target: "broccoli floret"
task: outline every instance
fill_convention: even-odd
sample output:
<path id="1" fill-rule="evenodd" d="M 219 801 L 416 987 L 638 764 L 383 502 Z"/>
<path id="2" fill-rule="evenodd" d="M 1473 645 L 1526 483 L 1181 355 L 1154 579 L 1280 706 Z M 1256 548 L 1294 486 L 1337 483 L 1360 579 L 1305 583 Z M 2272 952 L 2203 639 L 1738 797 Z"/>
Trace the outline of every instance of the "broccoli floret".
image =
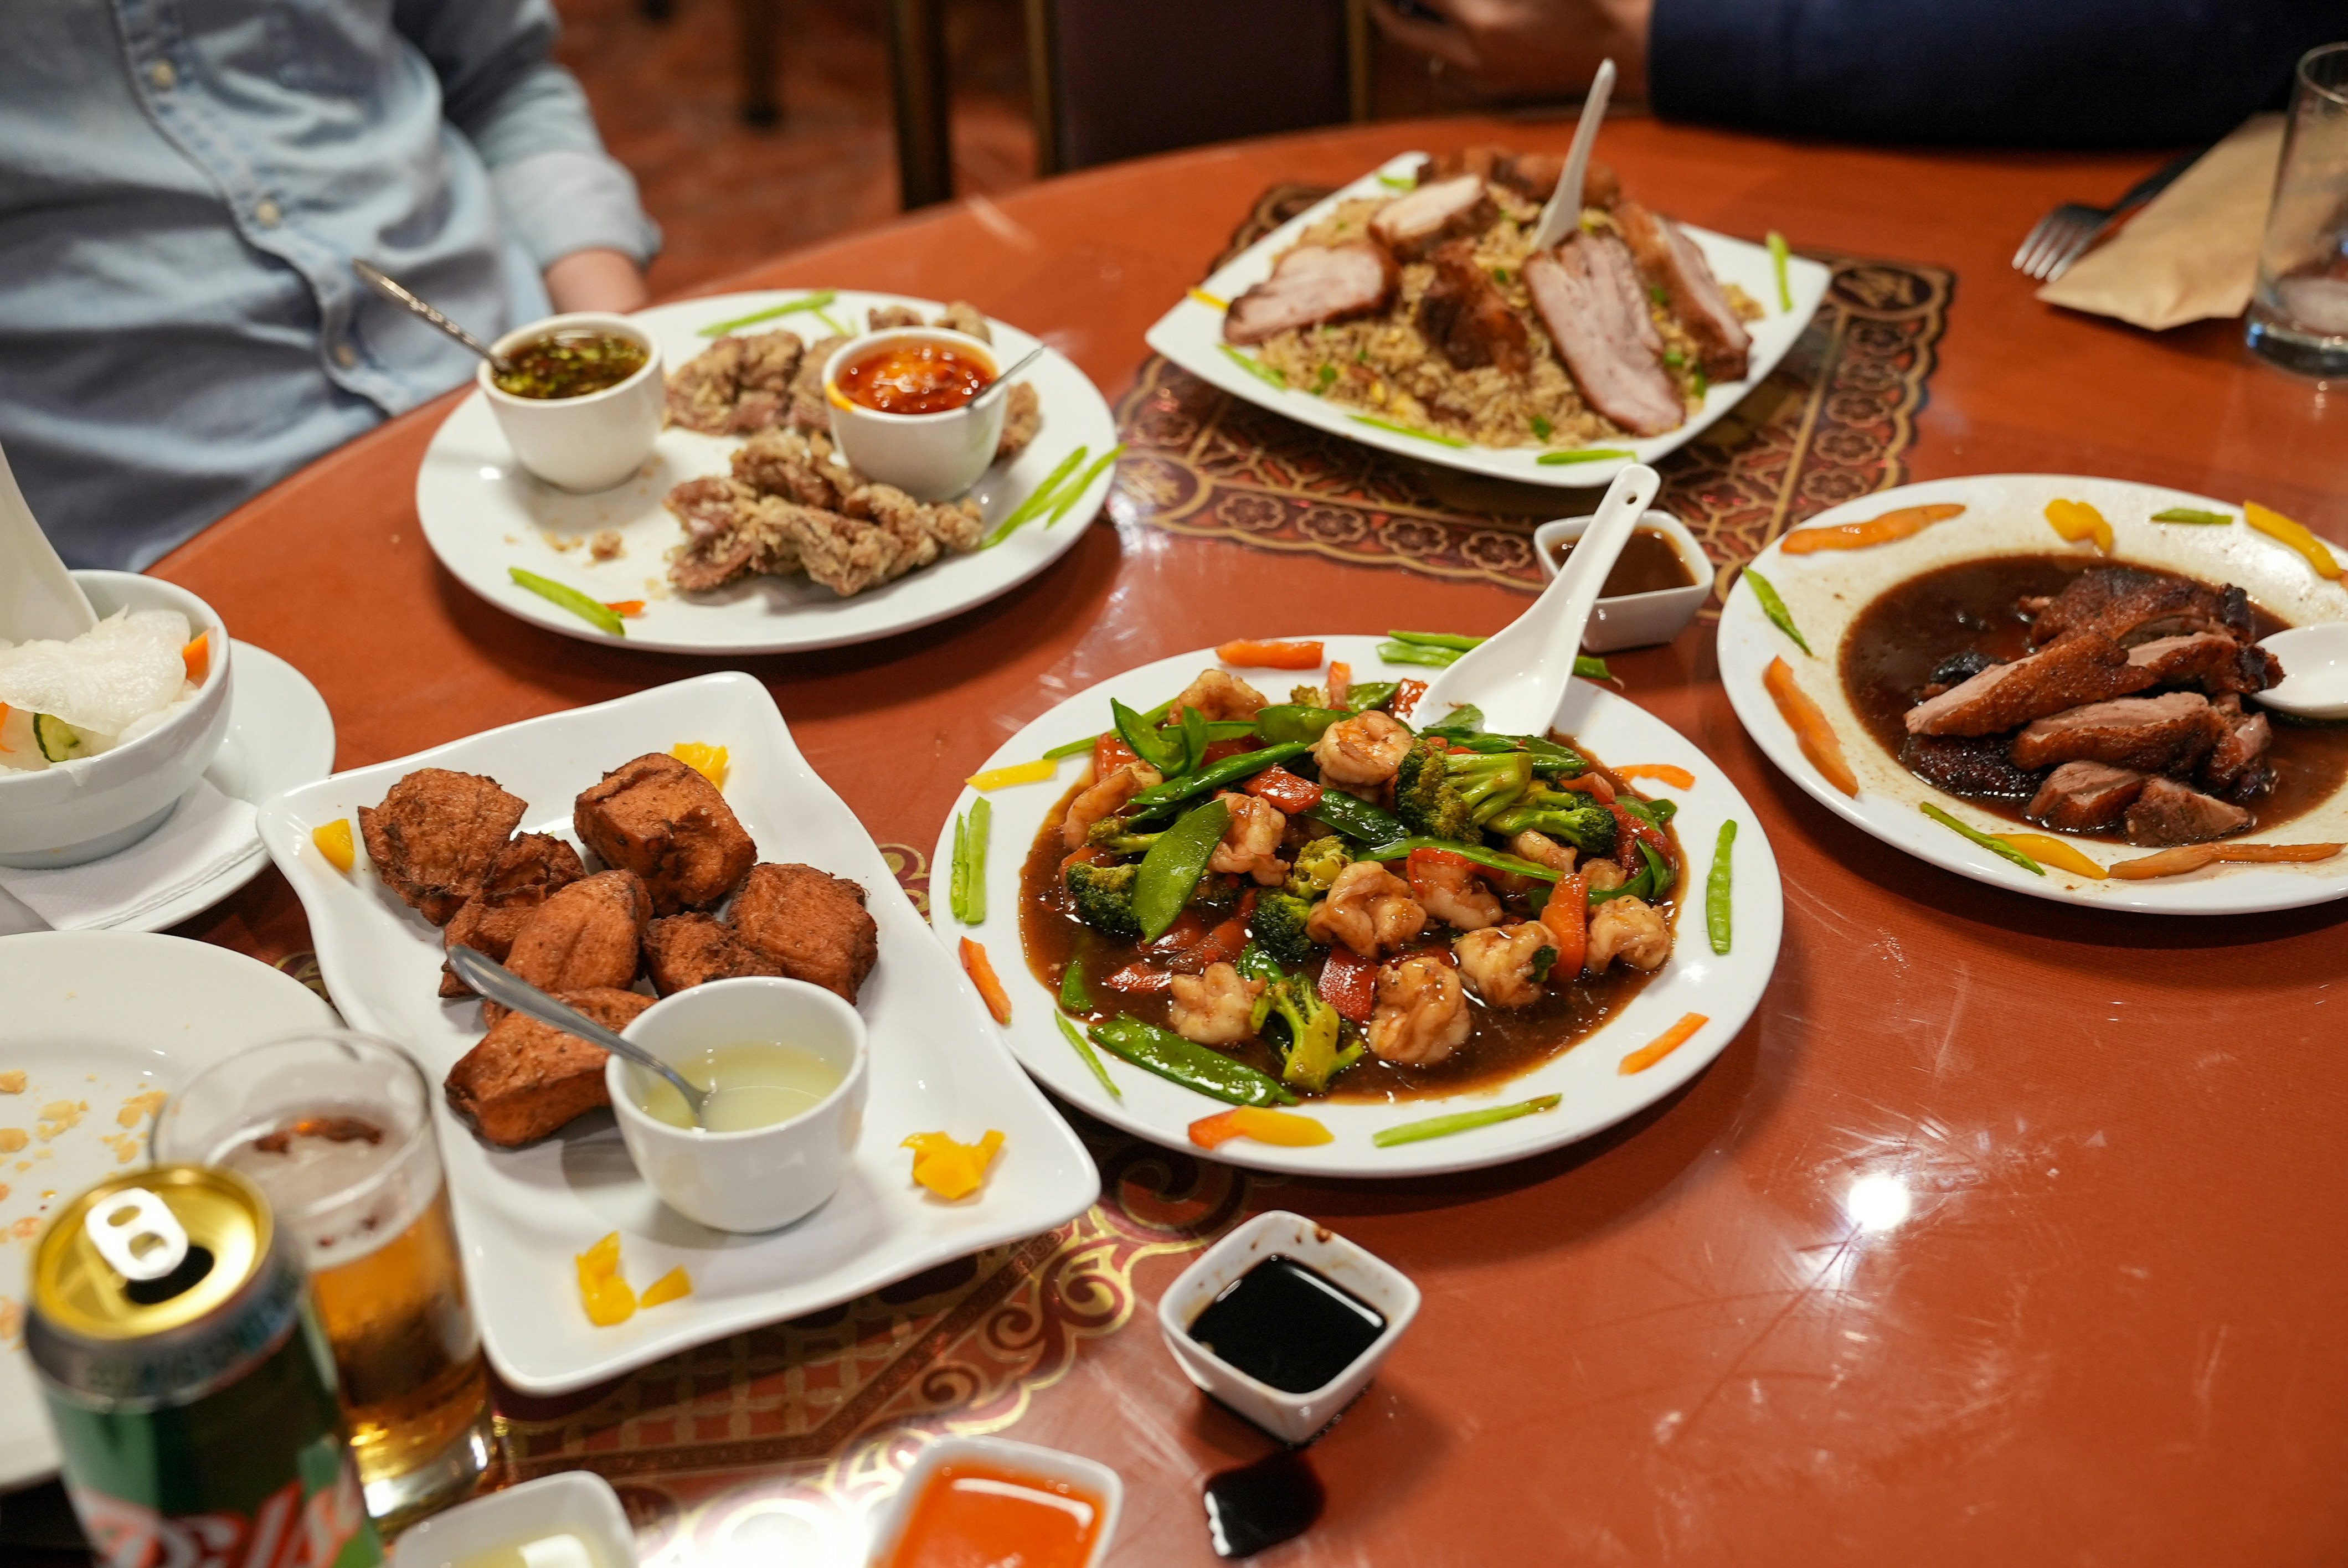
<path id="1" fill-rule="evenodd" d="M 1308 898 L 1325 894 L 1350 859 L 1340 836 L 1331 835 L 1312 840 L 1296 854 L 1286 886 L 1289 892 Z"/>
<path id="2" fill-rule="evenodd" d="M 1274 980 L 1255 1002 L 1254 1023 L 1260 1033 L 1276 1018 L 1283 1027 L 1267 1039 L 1282 1056 L 1282 1080 L 1291 1086 L 1312 1092 L 1323 1091 L 1333 1078 L 1358 1061 L 1364 1053 L 1362 1043 L 1343 1040 L 1342 1020 L 1334 1007 L 1323 999 L 1311 980 L 1292 972 Z"/>
<path id="3" fill-rule="evenodd" d="M 1162 831 L 1138 832 L 1129 817 L 1108 815 L 1097 820 L 1087 831 L 1087 845 L 1119 854 L 1145 854 L 1161 835 Z"/>
<path id="4" fill-rule="evenodd" d="M 1260 895 L 1250 917 L 1250 928 L 1257 943 L 1283 967 L 1303 966 L 1311 958 L 1314 946 L 1304 929 L 1313 906 L 1310 899 L 1288 891 L 1268 891 Z"/>
<path id="5" fill-rule="evenodd" d="M 1456 840 L 1469 840 L 1478 827 L 1504 811 L 1524 794 L 1532 781 L 1531 759 L 1521 751 L 1488 753 L 1449 752 L 1439 738 L 1422 737 L 1403 758 L 1395 780 L 1397 813 L 1416 835 Z"/>
<path id="6" fill-rule="evenodd" d="M 1065 881 L 1073 897 L 1076 917 L 1088 927 L 1114 938 L 1138 938 L 1142 927 L 1133 907 L 1134 886 L 1138 872 L 1138 865 L 1104 866 L 1080 862 L 1068 866 Z"/>
<path id="7" fill-rule="evenodd" d="M 1538 831 L 1591 857 L 1612 856 L 1617 845 L 1618 824 L 1612 810 L 1581 793 L 1535 788 L 1486 824 L 1493 832 L 1509 835 L 1528 830 Z"/>

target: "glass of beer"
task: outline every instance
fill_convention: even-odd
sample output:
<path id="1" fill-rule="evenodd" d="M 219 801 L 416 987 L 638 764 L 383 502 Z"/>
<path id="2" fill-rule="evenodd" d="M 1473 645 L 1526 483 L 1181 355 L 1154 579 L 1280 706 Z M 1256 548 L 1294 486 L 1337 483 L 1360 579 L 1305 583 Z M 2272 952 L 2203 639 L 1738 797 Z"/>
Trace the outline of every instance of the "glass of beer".
<path id="1" fill-rule="evenodd" d="M 200 1073 L 170 1098 L 152 1136 L 155 1159 L 228 1168 L 261 1187 L 307 1270 L 316 1313 L 330 1345 L 367 1512 L 391 1529 L 467 1495 L 489 1463 L 492 1429 L 487 1372 L 466 1290 L 432 1120 L 430 1085 L 414 1062 L 396 1047 L 355 1032 L 320 1030 L 252 1047 Z"/>

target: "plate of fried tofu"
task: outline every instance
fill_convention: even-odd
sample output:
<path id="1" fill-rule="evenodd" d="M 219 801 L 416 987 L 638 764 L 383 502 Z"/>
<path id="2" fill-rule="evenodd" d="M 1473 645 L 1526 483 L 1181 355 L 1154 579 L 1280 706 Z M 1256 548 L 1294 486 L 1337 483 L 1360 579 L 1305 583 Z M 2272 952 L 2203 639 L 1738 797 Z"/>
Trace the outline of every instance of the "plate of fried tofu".
<path id="1" fill-rule="evenodd" d="M 531 1394 L 567 1393 L 717 1337 L 825 1308 L 982 1248 L 1056 1227 L 1094 1203 L 1099 1177 L 1085 1148 L 1017 1065 L 981 1005 L 852 814 L 801 756 L 768 691 L 751 675 L 723 671 L 500 728 L 275 796 L 261 808 L 263 840 L 304 904 L 326 988 L 351 1026 L 397 1043 L 443 1088 L 439 1136 L 469 1286 L 490 1361 L 509 1384 Z M 828 987 L 859 1008 L 870 1036 L 870 1095 L 849 1178 L 827 1204 L 797 1225 L 753 1236 L 709 1230 L 663 1206 L 633 1170 L 607 1103 L 602 1050 L 472 996 L 444 967 L 450 943 L 471 945 L 615 1030 L 662 995 L 719 978 L 777 974 Z M 588 1319 L 573 1259 L 616 1232 L 623 1276 L 638 1289 L 682 1266 L 691 1291 L 608 1327 Z M 978 1193 L 950 1204 L 912 1182 L 906 1137 L 938 1132 L 971 1143 L 993 1131 L 1004 1138 Z"/>

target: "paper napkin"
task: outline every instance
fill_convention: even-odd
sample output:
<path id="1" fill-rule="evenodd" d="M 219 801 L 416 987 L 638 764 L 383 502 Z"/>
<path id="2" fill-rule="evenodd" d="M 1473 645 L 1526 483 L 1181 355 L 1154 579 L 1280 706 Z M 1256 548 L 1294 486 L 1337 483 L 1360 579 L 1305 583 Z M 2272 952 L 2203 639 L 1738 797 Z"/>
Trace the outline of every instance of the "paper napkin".
<path id="1" fill-rule="evenodd" d="M 2111 239 L 2087 254 L 2035 295 L 2042 302 L 2113 317 L 2156 332 L 2202 319 L 2235 317 L 2247 308 L 2253 292 L 2257 261 L 2281 154 L 2284 126 L 2280 113 L 2256 115 L 2207 152 Z"/>
<path id="2" fill-rule="evenodd" d="M 224 794 L 201 777 L 163 825 L 130 847 L 97 861 L 66 868 L 36 870 L 0 867 L 0 886 L 58 930 L 108 928 L 132 922 L 263 852 L 253 804 Z"/>

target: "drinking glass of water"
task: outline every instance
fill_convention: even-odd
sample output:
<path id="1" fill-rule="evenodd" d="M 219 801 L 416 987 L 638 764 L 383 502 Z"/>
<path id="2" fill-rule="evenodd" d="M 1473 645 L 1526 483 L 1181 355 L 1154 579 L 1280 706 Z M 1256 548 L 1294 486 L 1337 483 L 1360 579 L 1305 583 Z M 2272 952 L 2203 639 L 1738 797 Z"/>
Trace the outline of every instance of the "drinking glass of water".
<path id="1" fill-rule="evenodd" d="M 2253 350 L 2280 365 L 2305 374 L 2327 376 L 2348 374 L 2348 42 L 2312 49 L 2299 62 L 2273 200 L 2262 244 L 2257 285 L 2245 332 Z"/>

